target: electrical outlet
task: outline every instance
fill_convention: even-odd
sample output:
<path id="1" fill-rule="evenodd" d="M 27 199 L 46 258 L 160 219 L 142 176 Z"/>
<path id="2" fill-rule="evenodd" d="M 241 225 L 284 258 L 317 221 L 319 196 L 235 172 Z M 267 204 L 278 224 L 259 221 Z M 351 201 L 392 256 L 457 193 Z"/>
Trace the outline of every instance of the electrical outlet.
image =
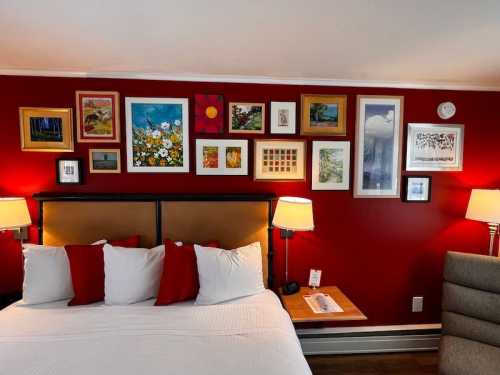
<path id="1" fill-rule="evenodd" d="M 424 297 L 413 297 L 412 302 L 412 312 L 422 312 L 423 310 L 423 301 Z"/>

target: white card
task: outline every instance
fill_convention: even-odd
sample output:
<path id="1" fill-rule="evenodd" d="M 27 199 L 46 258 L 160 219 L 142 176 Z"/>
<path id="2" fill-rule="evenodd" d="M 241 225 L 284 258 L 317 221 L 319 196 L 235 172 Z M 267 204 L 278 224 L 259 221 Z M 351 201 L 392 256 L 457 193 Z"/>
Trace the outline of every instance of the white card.
<path id="1" fill-rule="evenodd" d="M 316 288 L 320 286 L 321 275 L 322 271 L 320 270 L 311 269 L 310 271 L 309 284 L 310 287 L 314 287 Z"/>

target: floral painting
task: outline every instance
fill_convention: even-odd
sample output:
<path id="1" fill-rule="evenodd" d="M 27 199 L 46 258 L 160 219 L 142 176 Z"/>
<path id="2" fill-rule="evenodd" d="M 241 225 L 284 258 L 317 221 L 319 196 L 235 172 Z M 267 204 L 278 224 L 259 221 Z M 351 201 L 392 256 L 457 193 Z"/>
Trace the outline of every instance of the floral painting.
<path id="1" fill-rule="evenodd" d="M 259 133 L 261 134 L 265 132 L 265 105 L 262 103 L 229 103 L 230 112 L 229 125 L 229 133 Z"/>
<path id="2" fill-rule="evenodd" d="M 188 99 L 152 98 L 126 98 L 127 132 L 127 153 L 128 171 L 133 172 L 189 172 L 188 145 L 189 141 L 188 126 Z"/>
<path id="3" fill-rule="evenodd" d="M 216 146 L 204 146 L 203 149 L 203 167 L 206 168 L 218 168 L 219 166 L 219 157 L 218 159 L 219 148 Z"/>
<path id="4" fill-rule="evenodd" d="M 195 129 L 196 133 L 205 133 L 218 134 L 223 133 L 223 95 L 205 95 L 199 94 L 195 96 Z"/>
<path id="5" fill-rule="evenodd" d="M 111 143 L 120 141 L 119 113 L 118 109 L 119 103 L 119 92 L 76 91 L 77 122 L 77 138 L 78 142 L 88 142 L 97 143 L 102 142 Z"/>
<path id="6" fill-rule="evenodd" d="M 349 190 L 349 175 L 350 153 L 350 142 L 317 141 L 313 141 L 313 154 L 312 177 L 312 190 Z"/>
<path id="7" fill-rule="evenodd" d="M 226 150 L 226 168 L 241 168 L 241 163 L 242 151 L 241 147 L 227 147 Z"/>
<path id="8" fill-rule="evenodd" d="M 208 139 L 196 139 L 196 175 L 248 175 L 248 140 Z"/>

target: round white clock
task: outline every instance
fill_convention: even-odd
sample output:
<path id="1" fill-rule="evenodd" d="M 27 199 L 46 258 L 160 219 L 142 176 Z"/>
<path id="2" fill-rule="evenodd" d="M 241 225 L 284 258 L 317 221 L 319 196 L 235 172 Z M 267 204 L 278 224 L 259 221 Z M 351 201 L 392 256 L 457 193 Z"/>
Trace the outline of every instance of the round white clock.
<path id="1" fill-rule="evenodd" d="M 437 112 L 440 118 L 446 120 L 451 118 L 455 115 L 456 111 L 456 107 L 453 102 L 447 101 L 449 102 L 444 102 L 438 105 Z"/>

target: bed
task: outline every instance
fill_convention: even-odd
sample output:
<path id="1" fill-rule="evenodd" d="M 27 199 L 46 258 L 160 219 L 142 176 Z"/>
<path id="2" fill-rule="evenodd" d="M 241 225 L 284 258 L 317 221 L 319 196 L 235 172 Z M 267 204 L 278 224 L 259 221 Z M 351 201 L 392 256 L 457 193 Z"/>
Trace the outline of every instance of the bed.
<path id="1" fill-rule="evenodd" d="M 20 301 L 0 312 L 0 374 L 47 375 L 78 374 L 218 374 L 311 374 L 289 317 L 277 297 L 269 288 L 262 293 L 211 306 L 198 306 L 190 301 L 163 307 L 153 306 L 154 299 L 128 306 L 107 306 L 101 303 L 79 307 L 68 308 L 65 301 L 27 306 Z M 228 249 L 256 240 L 261 241 L 265 284 L 272 287 L 272 264 L 273 254 L 270 236 L 273 195 L 200 196 L 186 195 L 76 195 L 40 194 L 35 197 L 40 201 L 40 232 L 42 243 L 57 245 L 77 241 L 87 241 L 119 235 L 129 235 L 131 230 L 137 230 L 146 246 L 152 246 L 168 236 L 177 240 L 198 242 L 216 238 Z M 97 218 L 95 212 L 103 213 Z"/>

